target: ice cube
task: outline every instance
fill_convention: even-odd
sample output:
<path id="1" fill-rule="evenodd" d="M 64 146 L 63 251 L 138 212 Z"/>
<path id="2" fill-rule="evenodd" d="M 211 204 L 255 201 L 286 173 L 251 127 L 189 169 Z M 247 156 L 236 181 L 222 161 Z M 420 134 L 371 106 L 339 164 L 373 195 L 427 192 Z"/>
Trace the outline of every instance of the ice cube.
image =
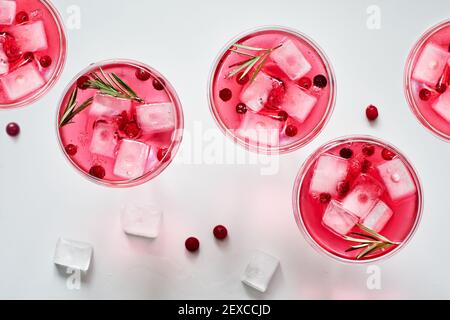
<path id="1" fill-rule="evenodd" d="M 242 277 L 242 282 L 246 285 L 251 287 L 261 292 L 266 292 L 271 280 L 279 265 L 279 260 L 271 255 L 261 251 L 256 251 L 253 255 L 249 263 L 246 268 Z"/>
<path id="2" fill-rule="evenodd" d="M 158 236 L 160 228 L 163 212 L 157 208 L 151 205 L 137 205 L 127 204 L 122 208 L 121 219 L 122 228 L 125 233 L 132 235 L 144 237 L 149 238 L 155 238 Z"/>
<path id="3" fill-rule="evenodd" d="M 343 208 L 356 216 L 360 219 L 364 219 L 377 202 L 384 191 L 383 187 L 378 181 L 371 177 L 365 174 L 361 174 L 354 183 L 350 192 L 343 201 L 342 204 Z"/>
<path id="4" fill-rule="evenodd" d="M 61 238 L 60 238 L 57 243 L 55 251 L 54 260 L 54 264 L 65 267 L 83 271 L 87 271 L 89 268 L 93 251 L 93 247 L 87 243 L 77 241 Z"/>
<path id="5" fill-rule="evenodd" d="M 345 235 L 349 233 L 358 222 L 358 218 L 348 211 L 343 208 L 341 204 L 334 200 L 332 200 L 327 207 L 324 214 L 322 218 L 323 225 L 332 231 L 340 235 Z"/>
<path id="6" fill-rule="evenodd" d="M 93 101 L 91 106 L 89 108 L 89 115 L 96 118 L 96 120 L 99 118 L 107 119 L 120 114 L 125 110 L 128 114 L 130 111 L 132 106 L 132 102 L 130 100 L 113 97 L 108 95 L 96 94 Z"/>
<path id="7" fill-rule="evenodd" d="M 328 193 L 333 196 L 337 195 L 337 187 L 338 183 L 343 181 L 346 179 L 348 172 L 348 160 L 328 154 L 325 154 L 320 156 L 315 167 L 312 179 L 310 185 L 310 192 L 315 193 Z"/>
<path id="8" fill-rule="evenodd" d="M 392 216 L 394 212 L 381 200 L 377 202 L 377 203 L 365 218 L 363 221 L 363 225 L 375 231 L 376 232 L 380 232 L 385 226 Z"/>
<path id="9" fill-rule="evenodd" d="M 11 100 L 15 100 L 23 97 L 37 90 L 45 85 L 45 81 L 34 63 L 28 63 L 23 66 L 15 70 L 10 73 L 0 77 L 0 81 L 7 97 Z"/>
<path id="10" fill-rule="evenodd" d="M 149 134 L 163 132 L 173 130 L 175 127 L 175 122 L 174 107 L 172 103 L 157 103 L 155 104 L 151 104 L 141 105 L 136 107 L 136 113 L 137 121 L 139 125 L 143 132 Z"/>
<path id="11" fill-rule="evenodd" d="M 149 154 L 150 148 L 147 144 L 137 141 L 133 140 L 123 139 L 120 144 L 117 152 L 117 156 L 114 167 L 113 172 L 116 176 L 121 177 L 127 179 L 132 179 L 137 178 L 143 175 L 145 171 L 147 160 Z"/>
<path id="12" fill-rule="evenodd" d="M 387 190 L 390 197 L 393 201 L 398 201 L 410 196 L 414 195 L 416 192 L 416 187 L 414 182 L 408 170 L 400 158 L 396 158 L 381 165 L 377 167 L 377 168 L 380 175 L 383 180 Z"/>
<path id="13" fill-rule="evenodd" d="M 245 104 L 247 107 L 256 112 L 260 111 L 264 106 L 268 99 L 270 93 L 276 80 L 272 78 L 263 72 L 259 72 L 255 79 L 247 84 L 243 89 L 241 93 L 240 98 L 241 102 Z"/>
<path id="14" fill-rule="evenodd" d="M 2 75 L 8 73 L 9 69 L 9 66 L 8 59 L 3 48 L 3 46 L 0 46 L 0 75 Z"/>
<path id="15" fill-rule="evenodd" d="M 117 142 L 117 138 L 115 132 L 115 127 L 109 123 L 99 121 L 96 124 L 93 131 L 93 134 L 90 146 L 90 152 L 95 154 L 113 158 L 115 157 L 115 153 Z"/>
<path id="16" fill-rule="evenodd" d="M 311 70 L 311 66 L 302 53 L 294 43 L 290 40 L 287 40 L 282 43 L 282 46 L 275 50 L 270 54 L 271 58 L 280 68 L 291 80 L 295 80 L 299 79 L 306 74 Z"/>
<path id="17" fill-rule="evenodd" d="M 48 47 L 47 38 L 45 28 L 43 21 L 39 20 L 39 21 L 17 25 L 11 28 L 10 32 L 15 39 L 17 44 L 22 52 L 33 52 L 46 50 Z"/>
<path id="18" fill-rule="evenodd" d="M 0 0 L 0 25 L 10 25 L 13 23 L 16 13 L 16 2 L 14 1 L 4 0 Z"/>
<path id="19" fill-rule="evenodd" d="M 434 104 L 433 103 L 432 107 L 436 113 L 437 113 L 444 119 L 448 122 L 450 122 L 450 90 L 446 90 L 443 94 L 441 94 Z"/>
<path id="20" fill-rule="evenodd" d="M 274 147 L 279 145 L 279 136 L 281 128 L 281 122 L 268 116 L 257 114 L 250 111 L 245 114 L 245 115 L 238 130 L 238 133 L 242 138 L 247 140 L 260 146 L 270 146 Z"/>
<path id="21" fill-rule="evenodd" d="M 288 87 L 281 108 L 288 113 L 288 114 L 302 124 L 304 122 L 311 112 L 317 101 L 316 97 L 312 96 L 305 92 L 299 87 L 294 85 Z"/>
<path id="22" fill-rule="evenodd" d="M 437 84 L 440 78 L 443 73 L 445 67 L 450 56 L 450 52 L 446 49 L 442 48 L 435 44 L 431 43 L 426 45 L 417 61 L 416 65 L 414 69 L 412 77 L 416 80 L 427 84 L 433 87 Z"/>

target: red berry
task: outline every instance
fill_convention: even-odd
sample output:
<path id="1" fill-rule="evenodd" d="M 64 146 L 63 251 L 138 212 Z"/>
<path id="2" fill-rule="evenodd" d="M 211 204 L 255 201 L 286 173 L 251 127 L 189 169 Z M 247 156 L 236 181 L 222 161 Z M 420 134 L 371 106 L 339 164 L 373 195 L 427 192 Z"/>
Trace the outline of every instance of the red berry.
<path id="1" fill-rule="evenodd" d="M 136 78 L 142 81 L 146 81 L 150 79 L 151 75 L 149 72 L 143 69 L 137 69 L 135 74 Z"/>
<path id="2" fill-rule="evenodd" d="M 352 149 L 348 148 L 342 148 L 339 153 L 342 158 L 349 159 L 353 156 L 353 152 Z"/>
<path id="3" fill-rule="evenodd" d="M 363 154 L 366 156 L 372 156 L 374 154 L 375 150 L 375 146 L 371 145 L 364 145 L 362 149 Z"/>
<path id="4" fill-rule="evenodd" d="M 120 131 L 124 131 L 126 126 L 129 122 L 129 120 L 127 111 L 123 111 L 118 115 L 116 116 L 114 120 L 118 127 Z"/>
<path id="5" fill-rule="evenodd" d="M 88 88 L 89 86 L 88 81 L 91 79 L 87 76 L 81 76 L 77 81 L 77 87 L 82 90 L 84 90 Z"/>
<path id="6" fill-rule="evenodd" d="M 366 108 L 366 118 L 367 116 L 368 120 L 373 121 L 377 119 L 378 117 L 378 108 L 373 105 L 371 105 Z"/>
<path id="7" fill-rule="evenodd" d="M 221 90 L 220 89 L 219 95 L 220 99 L 224 101 L 225 102 L 229 101 L 232 97 L 232 93 L 230 89 L 226 88 L 225 88 Z"/>
<path id="8" fill-rule="evenodd" d="M 8 124 L 7 123 L 6 130 L 7 134 L 12 137 L 13 137 L 17 136 L 20 132 L 20 126 L 16 123 L 12 122 Z"/>
<path id="9" fill-rule="evenodd" d="M 185 242 L 185 246 L 188 251 L 193 252 L 197 251 L 199 248 L 200 244 L 198 239 L 194 237 L 189 237 Z"/>
<path id="10" fill-rule="evenodd" d="M 429 90 L 425 88 L 424 88 L 420 90 L 419 94 L 419 98 L 424 101 L 428 101 L 430 99 L 431 95 L 431 94 L 430 90 Z"/>
<path id="11" fill-rule="evenodd" d="M 330 202 L 331 200 L 331 195 L 328 193 L 321 193 L 319 197 L 319 199 L 320 203 L 325 204 Z"/>
<path id="12" fill-rule="evenodd" d="M 450 53 L 450 43 L 448 46 L 448 50 Z"/>
<path id="13" fill-rule="evenodd" d="M 282 110 L 278 112 L 278 119 L 281 121 L 285 121 L 287 120 L 289 116 L 288 113 Z"/>
<path id="14" fill-rule="evenodd" d="M 337 191 L 338 193 L 341 197 L 346 195 L 350 189 L 350 183 L 347 181 L 342 181 L 338 183 L 337 187 Z"/>
<path id="15" fill-rule="evenodd" d="M 275 108 L 279 107 L 282 103 L 284 99 L 285 93 L 285 88 L 283 84 L 278 82 L 274 82 L 273 84 L 273 88 L 269 94 L 268 98 L 267 99 L 266 106 L 270 108 Z"/>
<path id="16" fill-rule="evenodd" d="M 297 127 L 293 125 L 288 125 L 285 130 L 285 132 L 286 136 L 291 137 L 293 137 L 297 135 L 298 131 Z"/>
<path id="17" fill-rule="evenodd" d="M 225 239 L 227 237 L 228 233 L 227 228 L 222 225 L 218 225 L 213 229 L 213 233 L 215 237 L 216 238 L 220 240 Z"/>
<path id="18" fill-rule="evenodd" d="M 447 85 L 443 83 L 440 83 L 436 85 L 436 91 L 441 94 L 442 94 L 446 91 L 447 87 Z"/>
<path id="19" fill-rule="evenodd" d="M 313 80 L 314 85 L 319 88 L 325 88 L 327 85 L 327 78 L 323 75 L 316 75 Z"/>
<path id="20" fill-rule="evenodd" d="M 46 56 L 41 57 L 39 60 L 40 65 L 44 68 L 48 68 L 52 63 L 52 60 L 50 56 L 46 55 Z"/>
<path id="21" fill-rule="evenodd" d="M 171 155 L 172 154 L 168 153 L 168 148 L 160 148 L 157 153 L 157 158 L 159 161 L 166 162 L 170 159 Z"/>
<path id="22" fill-rule="evenodd" d="M 371 167 L 372 165 L 370 161 L 366 159 L 364 160 L 363 161 L 361 167 L 361 172 L 363 173 L 367 173 Z"/>
<path id="23" fill-rule="evenodd" d="M 237 104 L 236 108 L 236 112 L 239 114 L 245 114 L 247 111 L 247 107 L 244 103 L 240 103 L 238 104 Z"/>
<path id="24" fill-rule="evenodd" d="M 29 17 L 27 13 L 23 11 L 21 11 L 17 13 L 15 19 L 18 24 L 20 24 L 28 21 L 29 19 Z"/>
<path id="25" fill-rule="evenodd" d="M 392 160 L 395 156 L 396 154 L 390 150 L 385 148 L 384 148 L 382 152 L 382 158 L 389 161 L 390 160 Z"/>
<path id="26" fill-rule="evenodd" d="M 27 61 L 31 61 L 34 60 L 34 54 L 31 52 L 27 52 L 23 55 L 23 59 Z"/>
<path id="27" fill-rule="evenodd" d="M 7 34 L 5 37 L 3 47 L 5 53 L 10 63 L 19 60 L 21 57 L 21 50 L 17 44 L 15 40 L 11 35 Z"/>
<path id="28" fill-rule="evenodd" d="M 69 144 L 65 146 L 65 151 L 66 151 L 68 155 L 73 156 L 77 153 L 77 146 L 72 144 Z"/>
<path id="29" fill-rule="evenodd" d="M 249 80 L 249 78 L 248 74 L 245 74 L 242 78 L 242 74 L 244 73 L 239 73 L 236 78 L 237 83 L 241 85 L 245 85 Z"/>
<path id="30" fill-rule="evenodd" d="M 135 138 L 139 135 L 141 130 L 140 129 L 136 122 L 128 122 L 124 127 L 123 132 L 124 130 L 124 132 L 128 138 Z"/>
<path id="31" fill-rule="evenodd" d="M 103 179 L 106 173 L 104 168 L 102 166 L 98 165 L 95 165 L 91 167 L 89 171 L 89 174 L 97 178 L 102 179 Z"/>
<path id="32" fill-rule="evenodd" d="M 152 82 L 152 84 L 155 90 L 161 91 L 164 90 L 165 83 L 163 79 L 159 78 L 154 78 Z"/>
<path id="33" fill-rule="evenodd" d="M 300 77 L 299 83 L 300 87 L 305 88 L 303 89 L 308 89 L 312 86 L 312 82 L 310 78 L 308 77 L 302 77 L 301 79 Z"/>

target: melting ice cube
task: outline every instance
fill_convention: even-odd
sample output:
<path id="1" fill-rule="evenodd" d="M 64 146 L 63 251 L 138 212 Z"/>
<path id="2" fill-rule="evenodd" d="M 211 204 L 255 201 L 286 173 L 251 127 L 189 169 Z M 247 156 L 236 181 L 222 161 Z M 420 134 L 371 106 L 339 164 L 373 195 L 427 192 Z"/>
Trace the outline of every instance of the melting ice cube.
<path id="1" fill-rule="evenodd" d="M 121 177 L 127 179 L 132 179 L 137 178 L 143 175 L 145 171 L 147 160 L 149 154 L 150 148 L 147 144 L 137 141 L 133 140 L 123 139 L 120 144 L 117 152 L 117 156 L 114 167 L 113 172 L 116 176 Z"/>
<path id="2" fill-rule="evenodd" d="M 97 122 L 94 128 L 90 148 L 90 152 L 96 154 L 112 158 L 116 157 L 115 156 L 115 151 L 117 143 L 117 138 L 115 132 L 115 128 L 113 125 L 103 122 Z"/>
<path id="3" fill-rule="evenodd" d="M 43 21 L 39 21 L 41 20 L 35 22 L 17 25 L 11 28 L 10 32 L 15 39 L 17 44 L 20 48 L 22 52 L 33 52 L 45 50 L 48 48 L 47 38 L 45 28 Z"/>
<path id="4" fill-rule="evenodd" d="M 111 96 L 99 94 L 95 94 L 92 104 L 89 108 L 89 112 L 90 116 L 97 118 L 95 120 L 102 118 L 107 119 L 120 114 L 124 111 L 130 112 L 132 106 L 132 102 L 130 100 L 117 98 Z"/>
<path id="5" fill-rule="evenodd" d="M 45 82 L 37 68 L 34 63 L 29 63 L 21 67 L 4 76 L 0 77 L 0 81 L 3 87 L 5 93 L 9 100 L 15 100 L 23 97 L 27 95 L 44 86 Z"/>
<path id="6" fill-rule="evenodd" d="M 0 46 L 0 75 L 2 75 L 8 73 L 9 69 L 9 66 L 8 59 L 4 51 L 3 46 Z"/>
<path id="7" fill-rule="evenodd" d="M 276 258 L 268 254 L 261 251 L 256 251 L 253 255 L 249 263 L 246 268 L 242 277 L 242 282 L 247 285 L 261 292 L 265 292 L 266 291 L 271 280 L 279 265 L 279 260 Z"/>
<path id="8" fill-rule="evenodd" d="M 336 200 L 332 200 L 327 207 L 323 216 L 322 221 L 323 225 L 328 228 L 332 231 L 340 235 L 344 235 L 348 234 L 351 230 L 358 222 L 358 218 L 348 211 L 343 208 Z"/>
<path id="9" fill-rule="evenodd" d="M 16 3 L 15 1 L 5 0 L 0 0 L 0 25 L 10 25 L 13 23 L 16 13 Z"/>
<path id="10" fill-rule="evenodd" d="M 325 155 L 321 155 L 316 164 L 310 186 L 310 192 L 315 193 L 328 193 L 333 196 L 337 194 L 337 187 L 338 183 L 343 181 L 346 179 L 348 172 L 348 160 L 328 154 L 323 154 Z"/>
<path id="11" fill-rule="evenodd" d="M 352 188 L 350 192 L 343 201 L 342 205 L 344 209 L 352 213 L 360 219 L 364 219 L 377 202 L 379 198 L 382 194 L 384 190 L 382 185 L 377 181 L 373 178 L 367 175 L 361 174 L 354 183 Z"/>
<path id="12" fill-rule="evenodd" d="M 282 46 L 275 50 L 271 54 L 271 58 L 288 77 L 292 80 L 297 80 L 306 74 L 311 70 L 311 66 L 302 53 L 294 43 L 290 40 L 287 40 L 282 43 Z"/>
<path id="13" fill-rule="evenodd" d="M 279 136 L 281 128 L 281 122 L 268 116 L 257 114 L 249 111 L 245 115 L 238 130 L 238 134 L 243 138 L 248 140 L 260 146 L 279 146 Z"/>
<path id="14" fill-rule="evenodd" d="M 128 204 L 122 208 L 121 218 L 121 222 L 123 230 L 127 234 L 149 238 L 155 238 L 158 236 L 163 213 L 162 211 L 155 207 L 150 205 L 136 205 Z"/>
<path id="15" fill-rule="evenodd" d="M 383 180 L 390 197 L 394 201 L 398 201 L 410 196 L 414 195 L 416 192 L 416 187 L 414 182 L 408 170 L 400 158 L 396 158 L 381 165 L 377 167 L 380 175 Z"/>
<path id="16" fill-rule="evenodd" d="M 158 103 L 156 104 L 151 104 L 141 105 L 136 108 L 136 113 L 137 121 L 139 125 L 143 132 L 149 134 L 162 132 L 169 131 L 175 128 L 175 122 L 174 107 L 172 103 Z"/>
<path id="17" fill-rule="evenodd" d="M 241 93 L 240 98 L 241 102 L 243 103 L 252 110 L 256 112 L 260 111 L 264 106 L 268 98 L 270 93 L 273 88 L 273 84 L 276 80 L 272 78 L 263 72 L 259 72 L 255 79 L 247 84 L 243 89 Z"/>
<path id="18" fill-rule="evenodd" d="M 57 243 L 55 251 L 54 259 L 54 263 L 61 266 L 74 269 L 83 271 L 87 271 L 89 268 L 93 251 L 93 249 L 91 245 L 87 243 L 66 239 L 60 238 Z"/>
<path id="19" fill-rule="evenodd" d="M 377 203 L 365 218 L 363 221 L 363 225 L 375 231 L 376 232 L 380 232 L 385 226 L 392 216 L 394 212 L 381 200 L 377 202 Z"/>
<path id="20" fill-rule="evenodd" d="M 446 49 L 442 48 L 435 44 L 431 43 L 426 45 L 417 61 L 416 65 L 414 69 L 412 77 L 416 80 L 427 84 L 434 87 L 438 82 L 444 70 L 448 60 L 450 56 L 450 52 Z"/>
<path id="21" fill-rule="evenodd" d="M 447 90 L 442 94 L 440 96 L 432 106 L 432 107 L 435 111 L 437 113 L 444 119 L 448 122 L 450 122 L 450 90 Z"/>
<path id="22" fill-rule="evenodd" d="M 316 97 L 310 95 L 297 86 L 293 85 L 287 88 L 287 91 L 282 104 L 280 108 L 287 112 L 290 116 L 294 118 L 301 123 L 304 122 L 311 112 L 317 101 Z"/>

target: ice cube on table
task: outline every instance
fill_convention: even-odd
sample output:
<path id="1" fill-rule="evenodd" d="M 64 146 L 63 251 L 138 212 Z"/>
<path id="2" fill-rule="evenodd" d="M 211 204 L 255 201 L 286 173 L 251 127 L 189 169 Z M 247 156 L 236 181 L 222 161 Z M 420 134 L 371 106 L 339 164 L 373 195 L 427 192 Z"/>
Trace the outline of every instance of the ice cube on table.
<path id="1" fill-rule="evenodd" d="M 111 117 L 121 114 L 124 110 L 128 113 L 131 111 L 132 103 L 129 99 L 123 99 L 101 94 L 96 94 L 90 107 L 89 108 L 89 115 L 96 118 L 96 120 L 100 118 L 106 119 L 113 118 Z"/>
<path id="2" fill-rule="evenodd" d="M 375 231 L 376 232 L 380 232 L 385 226 L 392 216 L 393 212 L 384 202 L 380 200 L 376 204 L 369 213 L 364 219 L 362 223 L 365 226 Z"/>
<path id="3" fill-rule="evenodd" d="M 281 121 L 262 115 L 254 113 L 250 111 L 245 114 L 237 133 L 244 139 L 248 140 L 249 142 L 257 144 L 259 146 L 270 146 L 275 147 L 279 145 L 279 137 L 281 129 Z"/>
<path id="4" fill-rule="evenodd" d="M 115 152 L 117 144 L 117 139 L 114 126 L 105 122 L 100 121 L 96 123 L 94 128 L 90 146 L 90 152 L 95 154 L 113 158 L 115 157 Z"/>
<path id="5" fill-rule="evenodd" d="M 271 53 L 270 57 L 288 77 L 292 80 L 297 80 L 308 73 L 312 68 L 310 64 L 304 56 L 298 47 L 291 40 L 287 40 L 283 42 L 282 41 L 282 45 Z"/>
<path id="6" fill-rule="evenodd" d="M 327 207 L 324 214 L 322 218 L 322 224 L 333 232 L 339 235 L 345 235 L 349 233 L 358 222 L 358 218 L 348 211 L 344 209 L 340 203 L 334 200 L 332 200 Z"/>
<path id="7" fill-rule="evenodd" d="M 34 63 L 28 63 L 21 67 L 20 67 L 8 74 L 1 76 L 0 79 L 3 89 L 8 99 L 15 100 L 23 97 L 27 95 L 32 93 L 40 88 L 45 85 L 45 81 Z"/>
<path id="8" fill-rule="evenodd" d="M 31 22 L 23 24 L 16 25 L 11 27 L 9 31 L 15 39 L 18 46 L 23 53 L 28 52 L 33 52 L 46 50 L 48 48 L 47 37 L 43 21 L 39 20 L 40 21 Z"/>
<path id="9" fill-rule="evenodd" d="M 264 293 L 267 289 L 279 265 L 279 260 L 271 255 L 261 251 L 255 251 L 251 259 L 246 268 L 242 277 L 242 281 L 244 284 Z"/>
<path id="10" fill-rule="evenodd" d="M 13 22 L 15 18 L 16 12 L 16 3 L 15 1 L 7 0 L 0 0 L 0 25 L 11 25 Z"/>
<path id="11" fill-rule="evenodd" d="M 371 177 L 362 173 L 356 180 L 353 185 L 351 190 L 345 198 L 342 203 L 343 208 L 356 216 L 360 219 L 364 219 L 370 211 L 375 205 L 384 191 L 383 187 L 378 181 Z"/>
<path id="12" fill-rule="evenodd" d="M 308 94 L 299 87 L 295 85 L 290 85 L 292 86 L 288 86 L 283 102 L 281 105 L 281 109 L 285 111 L 292 117 L 298 121 L 298 122 L 303 123 L 310 114 L 315 105 L 317 101 L 317 98 Z"/>
<path id="13" fill-rule="evenodd" d="M 433 110 L 444 119 L 448 122 L 450 123 L 450 90 L 446 90 L 444 93 L 439 96 L 439 97 L 432 106 Z"/>
<path id="14" fill-rule="evenodd" d="M 3 48 L 4 47 L 0 45 L 0 76 L 9 72 L 9 64 L 8 59 L 5 52 Z"/>
<path id="15" fill-rule="evenodd" d="M 175 128 L 175 120 L 174 107 L 172 103 L 168 102 L 166 103 L 160 103 L 141 105 L 136 107 L 136 116 L 137 122 L 141 129 L 143 133 L 150 134 L 164 132 L 172 130 Z"/>
<path id="16" fill-rule="evenodd" d="M 433 43 L 428 43 L 425 47 L 420 55 L 418 59 L 411 78 L 429 85 L 433 87 L 437 84 L 444 71 L 445 67 L 450 56 L 450 52 L 448 52 L 447 48 L 443 48 Z"/>
<path id="17" fill-rule="evenodd" d="M 93 251 L 93 247 L 88 243 L 71 240 L 63 238 L 60 238 L 57 243 L 55 251 L 54 260 L 54 264 L 65 267 L 83 271 L 87 271 L 89 268 Z"/>
<path id="18" fill-rule="evenodd" d="M 249 108 L 255 112 L 260 111 L 264 106 L 268 99 L 269 95 L 273 88 L 276 80 L 272 78 L 263 72 L 259 72 L 255 79 L 247 84 L 243 89 L 240 95 L 240 101 L 246 105 Z"/>
<path id="19" fill-rule="evenodd" d="M 396 158 L 392 160 L 378 166 L 377 168 L 380 175 L 386 187 L 388 193 L 390 197 L 393 201 L 398 201 L 413 195 L 416 193 L 416 186 L 411 175 L 405 165 L 400 158 Z"/>
<path id="20" fill-rule="evenodd" d="M 348 173 L 348 169 L 349 165 L 348 160 L 333 155 L 327 154 L 322 154 L 317 161 L 311 181 L 310 186 L 310 193 L 328 193 L 332 196 L 338 195 L 337 188 L 338 184 L 346 179 Z"/>
<path id="21" fill-rule="evenodd" d="M 127 179 L 132 179 L 140 177 L 144 174 L 150 149 L 150 146 L 144 143 L 134 140 L 124 139 L 120 142 L 119 146 L 113 172 L 116 176 Z"/>
<path id="22" fill-rule="evenodd" d="M 122 208 L 121 217 L 121 222 L 123 231 L 127 234 L 137 236 L 149 238 L 155 238 L 158 236 L 160 228 L 163 212 L 159 209 L 154 206 L 150 205 L 141 205 L 127 204 Z"/>

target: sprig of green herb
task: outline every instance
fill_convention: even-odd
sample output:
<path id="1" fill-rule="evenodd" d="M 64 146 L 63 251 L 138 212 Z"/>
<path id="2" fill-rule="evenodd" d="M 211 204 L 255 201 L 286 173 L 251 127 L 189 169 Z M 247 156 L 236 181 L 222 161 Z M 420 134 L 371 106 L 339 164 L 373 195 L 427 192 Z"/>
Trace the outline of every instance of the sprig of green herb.
<path id="1" fill-rule="evenodd" d="M 79 113 L 85 109 L 92 104 L 93 98 L 90 98 L 85 101 L 84 101 L 79 107 L 77 102 L 78 88 L 75 88 L 72 92 L 66 105 L 66 107 L 63 116 L 61 117 L 59 126 L 62 127 L 70 123 L 72 123 L 72 119 Z"/>

